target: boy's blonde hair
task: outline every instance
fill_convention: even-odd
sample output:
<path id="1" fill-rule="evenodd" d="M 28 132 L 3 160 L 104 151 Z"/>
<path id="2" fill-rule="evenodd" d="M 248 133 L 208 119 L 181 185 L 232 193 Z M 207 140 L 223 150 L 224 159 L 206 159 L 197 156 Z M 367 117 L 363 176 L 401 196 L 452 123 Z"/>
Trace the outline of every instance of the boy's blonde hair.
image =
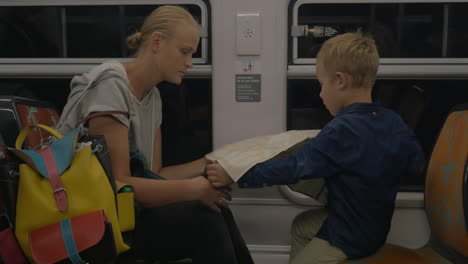
<path id="1" fill-rule="evenodd" d="M 185 9 L 181 7 L 177 6 L 165 5 L 167 6 L 162 6 L 156 9 L 148 16 L 146 18 L 141 28 L 140 32 L 136 32 L 127 38 L 127 43 L 130 49 L 135 49 L 137 53 L 140 48 L 151 36 L 155 32 L 160 32 L 166 37 L 171 37 L 173 33 L 176 26 L 177 25 L 182 22 L 186 22 L 194 25 L 198 29 L 198 24 L 194 17 Z"/>
<path id="2" fill-rule="evenodd" d="M 351 75 L 352 79 L 351 86 L 355 88 L 372 88 L 374 84 L 376 77 L 379 64 L 379 57 L 377 48 L 374 39 L 370 36 L 366 36 L 359 32 L 347 33 L 336 36 L 324 42 L 317 56 L 317 63 L 320 63 L 324 68 L 327 73 L 333 75 L 337 72 L 345 72 Z"/>

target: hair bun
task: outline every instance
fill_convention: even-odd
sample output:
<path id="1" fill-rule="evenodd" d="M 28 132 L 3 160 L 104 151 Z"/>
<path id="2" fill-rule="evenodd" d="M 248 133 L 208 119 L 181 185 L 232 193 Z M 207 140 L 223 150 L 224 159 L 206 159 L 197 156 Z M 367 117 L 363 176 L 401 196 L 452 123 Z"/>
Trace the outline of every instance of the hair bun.
<path id="1" fill-rule="evenodd" d="M 134 34 L 136 39 L 140 41 L 141 41 L 142 35 L 142 33 L 141 32 L 137 32 Z"/>
<path id="2" fill-rule="evenodd" d="M 142 33 L 140 32 L 135 32 L 127 38 L 127 43 L 129 48 L 134 49 L 138 49 L 142 41 Z"/>

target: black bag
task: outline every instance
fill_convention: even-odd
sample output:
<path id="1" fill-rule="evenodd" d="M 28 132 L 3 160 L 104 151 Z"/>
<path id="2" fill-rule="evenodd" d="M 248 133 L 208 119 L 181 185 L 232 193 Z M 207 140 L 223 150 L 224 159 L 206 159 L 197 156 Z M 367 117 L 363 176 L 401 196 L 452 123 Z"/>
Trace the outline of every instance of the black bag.
<path id="1" fill-rule="evenodd" d="M 18 162 L 16 158 L 10 154 L 4 145 L 0 143 L 0 209 L 0 214 L 5 213 L 8 217 L 11 223 L 15 223 L 16 209 L 16 203 L 18 188 L 19 179 L 18 168 Z M 3 138 L 0 133 L 0 142 L 1 142 Z"/>
<path id="2" fill-rule="evenodd" d="M 27 263 L 20 249 L 14 234 L 13 224 L 15 220 L 16 204 L 18 185 L 18 162 L 11 156 L 5 147 L 2 135 L 0 133 L 0 263 L 10 264 Z"/>

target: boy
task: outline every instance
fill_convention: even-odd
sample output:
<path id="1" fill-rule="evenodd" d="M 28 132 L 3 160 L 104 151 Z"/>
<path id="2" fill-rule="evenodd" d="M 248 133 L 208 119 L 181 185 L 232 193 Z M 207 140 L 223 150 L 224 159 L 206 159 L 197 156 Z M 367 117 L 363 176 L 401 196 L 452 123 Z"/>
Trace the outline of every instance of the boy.
<path id="1" fill-rule="evenodd" d="M 242 187 L 260 187 L 266 185 L 291 184 L 301 179 L 324 177 L 328 191 L 328 204 L 326 209 L 303 212 L 294 220 L 292 228 L 292 243 L 290 263 L 294 264 L 315 263 L 337 263 L 346 259 L 361 258 L 374 253 L 384 244 L 390 225 L 401 175 L 421 173 L 424 166 L 424 155 L 413 133 L 396 113 L 372 102 L 371 93 L 376 77 L 379 59 L 374 40 L 358 32 L 339 35 L 326 41 L 317 56 L 316 73 L 322 88 L 320 95 L 326 107 L 335 118 L 326 125 L 312 142 L 306 144 L 296 153 L 287 158 L 271 160 L 255 165 L 237 182 Z M 232 180 L 216 162 L 207 166 L 207 175 L 213 186 L 218 187 L 231 184 Z"/>

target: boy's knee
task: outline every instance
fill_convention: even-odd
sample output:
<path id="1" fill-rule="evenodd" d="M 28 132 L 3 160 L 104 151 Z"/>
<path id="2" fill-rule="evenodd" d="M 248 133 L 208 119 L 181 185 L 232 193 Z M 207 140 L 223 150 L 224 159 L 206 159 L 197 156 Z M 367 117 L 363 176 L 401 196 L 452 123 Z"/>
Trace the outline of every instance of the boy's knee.
<path id="1" fill-rule="evenodd" d="M 346 254 L 340 249 L 332 245 L 328 241 L 318 238 L 314 238 L 304 247 L 301 250 L 295 257 L 291 259 L 290 264 L 334 264 L 338 263 L 347 259 Z"/>
<path id="2" fill-rule="evenodd" d="M 302 235 L 307 234 L 307 236 L 315 236 L 315 235 L 321 227 L 327 216 L 327 211 L 324 209 L 315 209 L 306 211 L 299 213 L 294 219 L 291 228 L 291 233 L 293 237 Z"/>
<path id="3" fill-rule="evenodd" d="M 292 223 L 291 230 L 291 235 L 294 237 L 296 237 L 302 234 L 303 234 L 303 228 L 306 217 L 306 213 L 308 212 L 302 212 L 295 217 Z"/>

